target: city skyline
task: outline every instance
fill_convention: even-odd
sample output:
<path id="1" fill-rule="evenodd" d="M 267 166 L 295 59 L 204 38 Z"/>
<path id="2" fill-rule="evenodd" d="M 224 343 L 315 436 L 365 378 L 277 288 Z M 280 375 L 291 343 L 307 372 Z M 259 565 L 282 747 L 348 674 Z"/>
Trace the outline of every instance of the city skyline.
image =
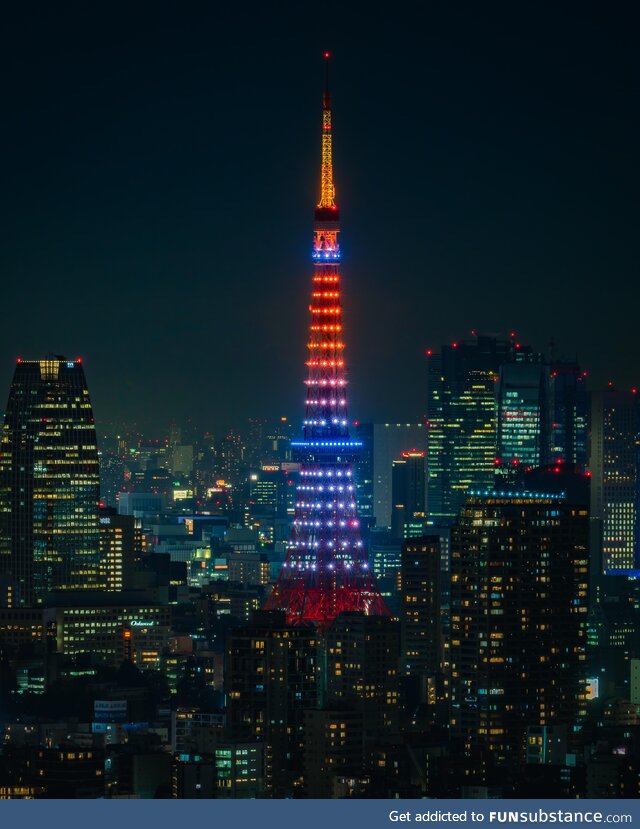
<path id="1" fill-rule="evenodd" d="M 566 9 L 527 18 L 519 11 L 461 15 L 433 8 L 408 21 L 394 20 L 383 39 L 380 24 L 345 9 L 331 32 L 292 37 L 308 13 L 264 19 L 265 28 L 249 27 L 243 47 L 209 43 L 208 34 L 238 29 L 233 11 L 213 21 L 207 12 L 188 18 L 161 10 L 152 18 L 133 14 L 125 35 L 113 19 L 14 10 L 8 29 L 15 35 L 6 56 L 16 82 L 7 89 L 7 130 L 2 140 L 12 168 L 7 171 L 3 219 L 9 232 L 4 254 L 8 305 L 18 303 L 21 285 L 31 285 L 31 325 L 18 327 L 11 316 L 3 329 L 0 384 L 8 388 L 14 360 L 53 352 L 86 359 L 97 421 L 134 420 L 154 426 L 195 413 L 215 426 L 257 414 L 253 388 L 274 410 L 266 415 L 294 414 L 304 328 L 294 312 L 305 298 L 304 265 L 303 237 L 315 188 L 316 114 L 310 102 L 321 50 L 332 50 L 341 87 L 334 101 L 339 122 L 337 180 L 348 207 L 343 219 L 349 238 L 345 285 L 354 417 L 366 421 L 412 420 L 422 414 L 423 350 L 478 331 L 512 330 L 542 352 L 553 336 L 559 353 L 588 367 L 592 388 L 613 379 L 621 389 L 635 384 L 633 249 L 637 116 L 629 104 L 634 97 L 631 50 L 623 19 L 598 21 L 583 9 L 577 18 Z M 277 216 L 282 232 L 274 236 L 267 215 Z M 616 291 L 601 297 L 601 285 L 616 285 Z M 158 388 L 171 403 L 157 407 Z"/>
<path id="2" fill-rule="evenodd" d="M 120 132 L 101 160 L 128 160 L 112 174 L 110 207 L 98 186 L 82 215 L 89 225 L 113 208 L 128 226 L 130 247 L 116 232 L 105 268 L 138 261 L 141 278 L 96 285 L 88 274 L 77 284 L 48 273 L 44 323 L 38 321 L 41 294 L 35 281 L 13 315 L 34 338 L 15 363 L 0 448 L 0 798 L 385 799 L 626 798 L 640 794 L 640 401 L 636 389 L 586 389 L 590 363 L 568 354 L 554 333 L 547 349 L 540 343 L 549 310 L 571 338 L 577 309 L 608 307 L 596 294 L 604 279 L 561 283 L 562 251 L 571 238 L 545 239 L 551 294 L 533 256 L 528 283 L 519 271 L 504 287 L 500 270 L 473 258 L 470 282 L 445 277 L 456 262 L 443 259 L 439 292 L 429 231 L 413 234 L 410 222 L 425 216 L 412 197 L 422 178 L 395 181 L 393 174 L 414 164 L 410 146 L 399 152 L 404 133 L 391 128 L 412 85 L 376 89 L 375 122 L 363 121 L 358 85 L 341 81 L 359 68 L 350 60 L 336 66 L 327 47 L 316 57 L 325 81 L 314 88 L 316 155 L 294 182 L 272 154 L 261 179 L 233 167 L 248 147 L 289 149 L 286 169 L 302 160 L 276 78 L 260 73 L 271 96 L 249 108 L 225 131 L 226 108 L 246 79 L 245 46 L 234 53 L 236 76 L 223 61 L 216 110 L 217 185 L 209 214 L 219 242 L 183 255 L 202 230 L 180 198 L 166 213 L 162 187 L 172 163 L 155 176 L 152 150 L 144 192 L 150 210 L 138 211 L 135 176 L 123 185 L 131 146 L 184 148 L 190 124 L 171 124 L 152 146 L 136 130 Z M 32 351 L 54 324 L 109 347 L 110 411 L 138 414 L 139 426 L 108 435 L 83 357 Z M 111 49 L 128 43 L 150 90 L 160 81 L 138 32 L 170 37 L 162 9 L 154 18 L 132 18 L 125 33 L 100 26 L 96 42 L 74 42 L 70 66 L 81 53 L 109 68 Z M 513 306 L 539 333 L 529 339 L 518 327 L 493 335 L 476 323 L 468 336 L 425 342 L 417 364 L 403 357 L 409 344 L 472 313 L 507 323 Z M 89 65 L 62 93 L 90 92 L 87 109 L 106 121 L 125 99 L 102 110 L 103 96 L 137 88 L 124 49 L 118 77 L 101 90 Z M 320 167 L 304 235 L 310 243 L 295 279 L 289 266 L 300 246 L 288 247 L 290 200 Z M 478 244 L 472 229 L 497 227 L 497 198 L 507 191 L 506 166 L 495 166 L 492 204 L 460 226 L 462 259 Z M 572 164 L 556 159 L 569 178 L 555 182 L 543 225 L 580 202 L 577 190 L 564 202 Z M 355 103 L 350 117 L 373 132 L 375 165 L 331 96 L 334 89 Z M 604 323 L 589 343 L 620 375 L 631 369 L 633 354 L 611 359 Z M 527 193 L 539 184 L 538 201 L 508 212 L 516 223 L 547 207 L 535 168 L 528 168 Z M 179 159 L 182 196 L 199 179 L 197 152 Z M 428 279 L 411 285 L 412 238 L 421 240 Z M 153 245 L 149 236 L 160 213 L 171 223 L 181 211 L 185 224 Z M 506 51 L 533 36 L 536 26 L 522 15 Z M 259 120 L 266 103 L 269 117 L 235 146 L 242 116 Z M 112 224 L 78 240 L 78 253 L 107 240 Z M 179 278 L 197 259 L 201 277 L 215 264 L 216 280 Z M 484 161 L 461 153 L 461 182 Z M 161 257 L 162 273 L 148 283 L 142 276 L 153 257 Z M 408 199 L 394 214 L 389 196 L 399 182 Z M 176 92 L 184 66 L 177 51 L 162 66 L 176 68 Z M 203 153 L 214 122 L 203 119 L 199 136 Z M 425 136 L 433 113 L 414 110 Z M 68 201 L 57 217 L 63 230 L 71 215 Z M 488 17 L 495 39 L 506 19 Z M 154 103 L 138 123 L 153 127 Z M 89 159 L 84 132 L 76 161 Z M 476 210 L 475 195 L 465 193 L 464 210 Z M 357 218 L 343 227 L 342 204 Z M 342 256 L 349 277 L 343 306 Z M 92 158 L 93 182 L 106 171 Z M 370 396 L 365 423 L 357 408 Z M 407 42 L 399 66 L 412 63 Z M 396 423 L 375 422 L 389 409 Z M 220 432 L 225 419 L 243 427 Z M 577 222 L 577 238 L 594 241 Z M 33 239 L 28 253 L 46 257 Z M 514 235 L 513 262 L 523 254 Z M 357 246 L 366 227 L 367 253 Z M 359 183 L 362 168 L 377 175 Z M 254 210 L 260 229 L 245 221 Z"/>

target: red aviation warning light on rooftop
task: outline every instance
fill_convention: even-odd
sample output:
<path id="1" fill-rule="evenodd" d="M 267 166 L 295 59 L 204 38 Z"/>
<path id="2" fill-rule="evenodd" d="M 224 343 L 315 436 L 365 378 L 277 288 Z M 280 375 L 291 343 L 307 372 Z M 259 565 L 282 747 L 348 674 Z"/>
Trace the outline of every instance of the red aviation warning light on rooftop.
<path id="1" fill-rule="evenodd" d="M 361 611 L 368 615 L 390 615 L 370 569 L 360 532 L 352 465 L 362 444 L 349 436 L 342 317 L 339 268 L 340 258 L 338 213 L 333 178 L 331 117 L 327 59 L 327 73 L 323 104 L 320 199 L 315 210 L 313 251 L 314 271 L 311 294 L 306 386 L 306 411 L 302 440 L 293 442 L 294 457 L 301 464 L 293 524 L 286 558 L 276 585 L 265 605 L 266 610 L 285 610 L 290 625 L 312 623 L 324 631 L 336 616 L 345 611 Z"/>

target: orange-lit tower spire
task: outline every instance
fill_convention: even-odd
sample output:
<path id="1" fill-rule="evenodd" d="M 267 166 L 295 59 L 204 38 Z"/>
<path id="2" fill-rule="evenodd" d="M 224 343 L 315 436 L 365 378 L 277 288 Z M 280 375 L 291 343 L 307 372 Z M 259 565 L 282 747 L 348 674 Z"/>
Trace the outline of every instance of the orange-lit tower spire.
<path id="1" fill-rule="evenodd" d="M 320 200 L 317 206 L 318 209 L 327 208 L 337 212 L 337 207 L 335 203 L 335 189 L 333 179 L 332 140 L 331 108 L 329 84 L 329 62 L 330 54 L 325 52 L 325 88 L 323 100 L 322 147 L 321 176 L 321 185 Z"/>
<path id="2" fill-rule="evenodd" d="M 323 103 L 322 149 L 320 199 L 315 210 L 313 253 L 314 270 L 308 346 L 306 412 L 302 440 L 292 444 L 296 458 L 301 464 L 295 515 L 287 556 L 278 581 L 265 608 L 286 610 L 289 624 L 314 623 L 324 630 L 341 611 L 361 611 L 369 615 L 390 615 L 369 567 L 361 536 L 354 487 L 352 465 L 362 444 L 350 438 L 347 417 L 346 380 L 340 287 L 339 211 L 336 203 L 333 179 L 331 115 L 328 76 L 329 53 L 325 53 L 326 81 Z"/>

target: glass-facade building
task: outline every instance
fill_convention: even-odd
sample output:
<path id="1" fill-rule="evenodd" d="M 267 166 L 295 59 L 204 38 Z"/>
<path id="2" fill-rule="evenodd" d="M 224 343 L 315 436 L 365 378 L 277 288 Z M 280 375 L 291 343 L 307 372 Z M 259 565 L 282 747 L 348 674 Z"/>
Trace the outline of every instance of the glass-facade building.
<path id="1" fill-rule="evenodd" d="M 99 467 L 96 434 L 90 398 L 81 361 L 55 357 L 39 360 L 18 360 L 6 408 L 0 453 L 0 572 L 12 581 L 14 606 L 40 605 L 51 591 L 102 587 L 100 573 L 99 491 Z"/>
<path id="2" fill-rule="evenodd" d="M 513 471 L 532 469 L 552 462 L 574 464 L 582 470 L 586 467 L 589 406 L 584 374 L 576 362 L 560 362 L 513 340 L 477 335 L 473 339 L 442 346 L 439 352 L 427 351 L 428 375 L 427 416 L 427 518 L 433 524 L 449 524 L 455 519 L 469 489 L 491 487 L 496 475 L 507 478 Z"/>
<path id="3" fill-rule="evenodd" d="M 393 506 L 392 475 L 393 462 L 406 451 L 422 451 L 426 449 L 427 429 L 423 423 L 377 423 L 373 424 L 358 424 L 353 435 L 363 442 L 363 450 L 358 460 L 354 465 L 354 475 L 356 490 L 356 497 L 361 517 L 374 518 L 377 528 L 391 527 Z"/>
<path id="4" fill-rule="evenodd" d="M 502 470 L 508 470 L 515 466 L 534 468 L 549 463 L 549 455 L 551 426 L 549 401 L 550 383 L 550 372 L 541 355 L 527 350 L 517 350 L 514 360 L 501 366 L 497 398 L 497 456 Z"/>
<path id="5" fill-rule="evenodd" d="M 427 439 L 427 519 L 437 524 L 450 522 L 455 518 L 469 488 L 490 486 L 494 478 L 496 453 L 496 384 L 499 379 L 501 366 L 512 359 L 514 343 L 488 336 L 478 336 L 471 340 L 442 346 L 439 352 L 427 352 L 428 366 Z"/>
<path id="6" fill-rule="evenodd" d="M 408 451 L 402 453 L 401 457 L 393 461 L 392 468 L 392 535 L 396 538 L 403 538 L 423 535 L 425 519 L 425 491 L 426 485 L 425 452 L 420 451 Z"/>
<path id="7" fill-rule="evenodd" d="M 549 459 L 554 463 L 560 460 L 565 463 L 574 464 L 584 470 L 587 464 L 587 438 L 589 426 L 590 403 L 587 389 L 586 374 L 576 362 L 553 362 L 550 367 L 551 446 Z"/>

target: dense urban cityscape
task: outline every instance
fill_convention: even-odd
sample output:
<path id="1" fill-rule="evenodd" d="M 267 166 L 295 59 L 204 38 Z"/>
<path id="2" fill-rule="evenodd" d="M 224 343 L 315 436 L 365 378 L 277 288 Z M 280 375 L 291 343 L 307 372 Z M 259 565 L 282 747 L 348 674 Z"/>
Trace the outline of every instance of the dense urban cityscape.
<path id="1" fill-rule="evenodd" d="M 420 376 L 423 408 L 410 423 L 354 420 L 348 404 L 350 329 L 343 326 L 340 214 L 334 181 L 329 58 L 324 53 L 319 194 L 310 228 L 309 305 L 290 312 L 307 319 L 308 340 L 298 344 L 306 391 L 305 410 L 273 418 L 261 412 L 218 431 L 203 429 L 201 417 L 167 420 L 165 429 L 93 418 L 91 359 L 52 353 L 17 356 L 6 407 L 0 449 L 0 799 L 79 798 L 631 798 L 640 796 L 640 411 L 637 389 L 595 385 L 570 343 L 525 343 L 515 331 L 467 331 L 455 341 L 425 346 Z"/>

